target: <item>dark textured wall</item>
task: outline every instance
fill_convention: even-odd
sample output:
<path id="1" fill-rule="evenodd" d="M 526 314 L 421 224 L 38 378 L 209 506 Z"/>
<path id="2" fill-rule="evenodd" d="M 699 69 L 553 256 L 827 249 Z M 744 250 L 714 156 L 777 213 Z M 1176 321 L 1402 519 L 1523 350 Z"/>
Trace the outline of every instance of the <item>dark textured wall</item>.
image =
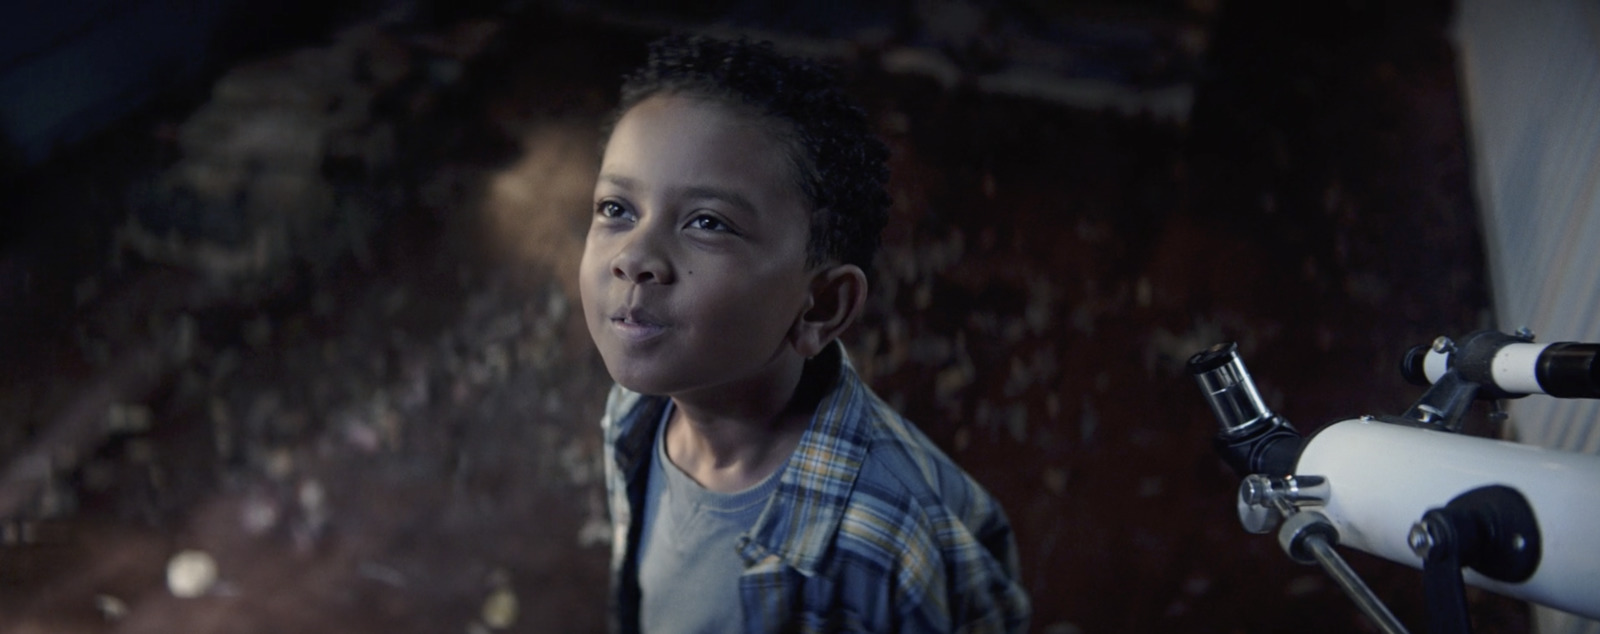
<path id="1" fill-rule="evenodd" d="M 1268 537 L 1244 535 L 1233 514 L 1234 479 L 1209 450 L 1215 424 L 1181 362 L 1215 341 L 1236 340 L 1272 405 L 1306 430 L 1343 416 L 1401 411 L 1417 395 L 1392 369 L 1407 346 L 1482 325 L 1487 302 L 1444 4 L 1334 3 L 1306 9 L 1241 0 L 1222 3 L 894 3 L 803 11 L 779 4 L 727 2 L 685 11 L 650 3 L 449 6 L 422 2 L 384 18 L 365 12 L 316 38 L 227 63 L 204 94 L 144 111 L 31 170 L 8 207 L 41 219 L 7 249 L 0 276 L 10 330 L 0 426 L 0 512 L 30 532 L 0 550 L 0 629 L 43 626 L 90 631 L 455 630 L 501 624 L 508 594 L 520 608 L 510 626 L 525 631 L 593 631 L 603 622 L 606 530 L 599 494 L 597 413 L 607 380 L 577 318 L 572 285 L 602 117 L 614 101 L 617 75 L 640 60 L 644 42 L 671 26 L 759 32 L 837 63 L 894 151 L 893 209 L 868 314 L 846 342 L 868 380 L 1003 501 L 1017 529 L 1039 632 L 1362 630 L 1361 616 L 1320 571 L 1291 564 Z M 1420 575 L 1358 554 L 1353 564 L 1412 627 L 1422 626 Z M 189 548 L 216 559 L 224 584 L 201 599 L 176 599 L 158 582 L 169 556 Z M 1474 612 L 1486 630 L 1519 631 L 1519 605 L 1474 594 Z"/>

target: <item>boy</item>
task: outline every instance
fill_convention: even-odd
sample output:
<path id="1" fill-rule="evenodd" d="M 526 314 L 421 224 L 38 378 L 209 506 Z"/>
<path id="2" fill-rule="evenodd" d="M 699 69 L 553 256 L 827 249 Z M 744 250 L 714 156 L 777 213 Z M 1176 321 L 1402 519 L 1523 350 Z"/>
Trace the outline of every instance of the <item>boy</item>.
<path id="1" fill-rule="evenodd" d="M 868 271 L 886 216 L 887 150 L 827 74 L 809 63 L 780 56 L 768 45 L 671 36 L 653 45 L 648 64 L 626 78 L 595 189 L 593 216 L 580 269 L 582 302 L 588 328 L 615 382 L 603 419 L 607 479 L 613 523 L 613 629 L 622 632 L 998 632 L 1025 630 L 1030 606 L 1017 578 L 1017 555 L 1009 524 L 996 502 L 919 432 L 876 397 L 851 368 L 837 339 L 864 308 Z"/>

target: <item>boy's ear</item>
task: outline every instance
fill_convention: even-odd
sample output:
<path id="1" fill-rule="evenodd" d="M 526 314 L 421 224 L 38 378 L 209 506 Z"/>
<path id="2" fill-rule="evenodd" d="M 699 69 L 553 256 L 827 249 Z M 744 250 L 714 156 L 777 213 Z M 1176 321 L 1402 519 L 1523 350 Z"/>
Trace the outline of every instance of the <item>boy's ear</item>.
<path id="1" fill-rule="evenodd" d="M 866 276 L 860 267 L 852 264 L 840 264 L 819 269 L 812 278 L 808 307 L 796 322 L 791 333 L 791 339 L 796 350 L 803 358 L 810 358 L 821 352 L 860 316 L 864 308 L 868 287 Z"/>

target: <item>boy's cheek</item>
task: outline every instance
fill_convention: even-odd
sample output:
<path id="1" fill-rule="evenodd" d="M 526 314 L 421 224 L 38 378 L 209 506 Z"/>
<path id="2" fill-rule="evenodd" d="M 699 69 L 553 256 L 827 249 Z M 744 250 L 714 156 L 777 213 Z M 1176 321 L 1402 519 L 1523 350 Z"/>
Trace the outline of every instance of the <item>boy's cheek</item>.
<path id="1" fill-rule="evenodd" d="M 597 304 L 597 291 L 590 289 L 593 283 L 588 280 L 589 276 L 585 275 L 579 282 L 579 298 L 583 314 L 585 321 L 591 324 L 591 330 L 592 330 L 596 315 L 599 310 Z"/>
<path id="2" fill-rule="evenodd" d="M 593 274 L 587 252 L 578 270 L 578 282 L 579 300 L 584 318 L 592 339 L 595 334 L 596 313 L 601 309 L 596 305 L 600 289 L 596 286 L 602 282 Z"/>
<path id="3" fill-rule="evenodd" d="M 586 242 L 580 260 L 578 269 L 580 293 L 586 293 L 590 291 L 589 286 L 598 282 L 598 276 L 602 271 L 596 269 L 603 267 L 603 260 L 599 253 L 598 246 L 592 236 Z"/>

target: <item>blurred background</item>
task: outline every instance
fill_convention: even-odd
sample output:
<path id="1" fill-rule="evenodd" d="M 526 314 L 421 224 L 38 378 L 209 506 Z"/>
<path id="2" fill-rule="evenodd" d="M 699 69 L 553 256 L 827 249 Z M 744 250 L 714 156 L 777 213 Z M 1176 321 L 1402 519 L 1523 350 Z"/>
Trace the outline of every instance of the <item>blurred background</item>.
<path id="1" fill-rule="evenodd" d="M 1234 514 L 1236 480 L 1210 449 L 1215 422 L 1182 362 L 1211 343 L 1236 340 L 1271 406 L 1306 430 L 1359 413 L 1401 413 L 1419 394 L 1396 370 L 1408 346 L 1488 326 L 1560 326 L 1491 304 L 1491 287 L 1527 285 L 1491 268 L 1488 253 L 1530 254 L 1482 229 L 1521 225 L 1530 191 L 1485 186 L 1484 156 L 1523 166 L 1570 135 L 1559 116 L 1593 122 L 1594 63 L 1559 66 L 1590 82 L 1527 85 L 1534 59 L 1474 85 L 1487 92 L 1576 90 L 1578 103 L 1529 136 L 1469 128 L 1468 78 L 1554 24 L 1577 24 L 1578 60 L 1592 8 L 1515 12 L 1507 2 L 1190 0 L 820 3 L 515 0 L 306 2 L 68 0 L 7 6 L 0 28 L 0 628 L 2 632 L 594 632 L 605 628 L 609 528 L 603 502 L 598 415 L 609 381 L 579 317 L 575 278 L 598 156 L 598 127 L 647 42 L 671 30 L 750 36 L 835 64 L 892 149 L 894 207 L 866 316 L 846 343 L 867 380 L 1001 500 L 1017 530 L 1038 633 L 1374 631 L 1322 570 L 1289 562 L 1271 536 L 1246 535 Z M 1424 625 L 1419 572 L 1349 551 L 1350 562 L 1407 625 Z M 1526 604 L 1471 590 L 1471 611 L 1480 631 L 1530 631 Z M 1599 178 L 1590 135 L 1552 163 L 1572 164 L 1582 211 Z M 1572 242 L 1552 270 L 1590 271 Z M 1502 435 L 1483 410 L 1472 412 L 1468 433 Z M 1544 16 L 1504 41 L 1506 15 Z M 1600 440 L 1556 430 L 1571 445 Z"/>

